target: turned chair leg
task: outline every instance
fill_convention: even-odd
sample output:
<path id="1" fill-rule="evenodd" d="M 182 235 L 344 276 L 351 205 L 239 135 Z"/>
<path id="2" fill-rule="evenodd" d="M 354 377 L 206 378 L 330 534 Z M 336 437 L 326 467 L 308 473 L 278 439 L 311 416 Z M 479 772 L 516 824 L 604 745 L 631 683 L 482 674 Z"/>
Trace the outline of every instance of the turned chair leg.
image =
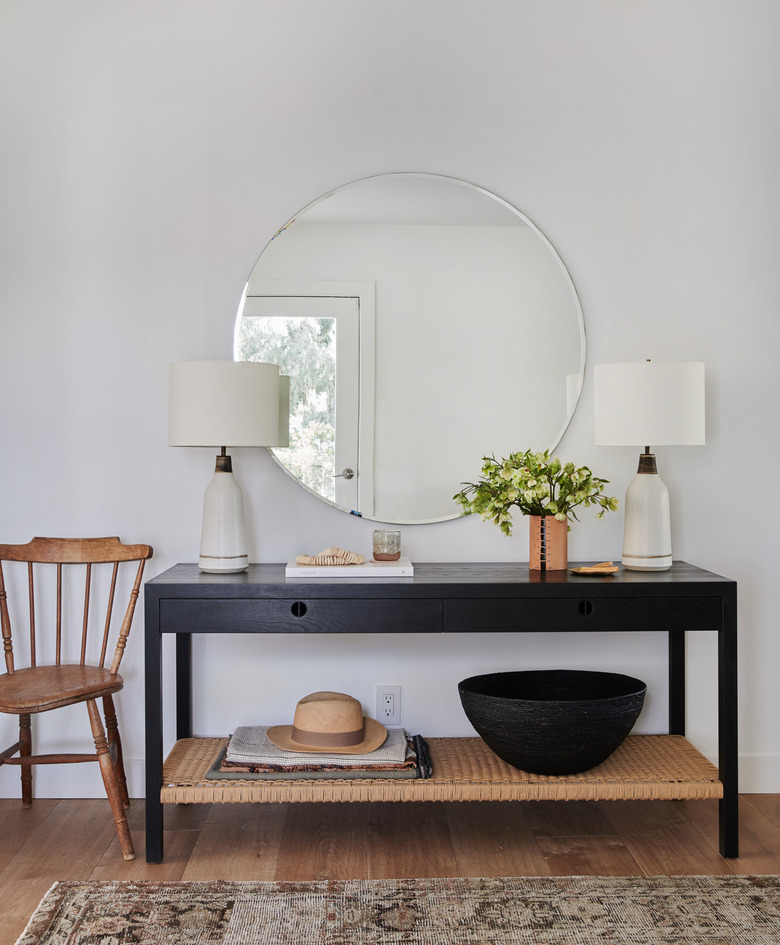
<path id="1" fill-rule="evenodd" d="M 124 806 L 117 781 L 116 772 L 111 757 L 108 743 L 98 709 L 95 700 L 89 699 L 86 704 L 88 709 L 93 736 L 105 788 L 112 811 L 114 820 L 123 854 L 125 860 L 132 860 L 135 856 L 133 844 L 126 818 Z"/>
<path id="2" fill-rule="evenodd" d="M 127 808 L 130 804 L 123 761 L 122 745 L 119 732 L 115 708 L 112 695 L 103 696 L 103 703 L 107 738 L 110 752 L 114 765 L 118 787 L 123 804 Z"/>
<path id="3" fill-rule="evenodd" d="M 19 740 L 20 746 L 19 753 L 21 758 L 28 757 L 32 754 L 31 714 L 21 714 L 19 718 Z M 32 764 L 21 764 L 21 778 L 22 800 L 23 807 L 28 808 L 32 806 Z"/>

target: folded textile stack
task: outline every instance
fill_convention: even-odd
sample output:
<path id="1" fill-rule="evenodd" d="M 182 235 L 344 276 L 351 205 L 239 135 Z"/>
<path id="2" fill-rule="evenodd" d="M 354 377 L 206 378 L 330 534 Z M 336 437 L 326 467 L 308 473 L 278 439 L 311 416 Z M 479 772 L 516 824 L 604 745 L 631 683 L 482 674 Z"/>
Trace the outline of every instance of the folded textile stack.
<path id="1" fill-rule="evenodd" d="M 267 726 L 242 726 L 237 728 L 205 776 L 209 779 L 270 779 L 275 780 L 329 778 L 333 779 L 356 778 L 412 778 L 429 777 L 431 772 L 426 742 L 421 736 L 410 736 L 402 729 L 388 729 L 387 737 L 380 747 L 364 754 L 293 751 L 280 749 L 267 737 Z"/>

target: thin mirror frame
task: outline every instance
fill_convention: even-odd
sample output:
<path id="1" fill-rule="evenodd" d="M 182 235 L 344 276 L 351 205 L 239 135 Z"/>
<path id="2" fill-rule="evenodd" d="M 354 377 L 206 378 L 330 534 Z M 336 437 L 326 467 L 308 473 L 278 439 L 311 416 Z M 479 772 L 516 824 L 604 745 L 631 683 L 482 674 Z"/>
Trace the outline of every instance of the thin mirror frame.
<path id="1" fill-rule="evenodd" d="M 541 241 L 551 255 L 567 286 L 574 306 L 579 334 L 580 359 L 576 390 L 567 414 L 556 435 L 546 448 L 553 452 L 560 443 L 578 406 L 584 381 L 587 349 L 587 342 L 582 305 L 570 274 L 562 258 L 548 238 L 528 216 L 507 201 L 481 186 L 453 177 L 423 172 L 395 172 L 359 178 L 339 186 L 307 203 L 276 230 L 255 261 L 242 293 L 234 328 L 234 359 L 238 360 L 240 328 L 251 277 L 263 254 L 277 236 L 309 210 L 317 206 L 325 199 L 355 185 L 382 179 L 397 178 L 430 180 L 467 188 L 484 197 L 495 202 L 519 218 Z M 287 466 L 270 446 L 268 451 L 277 465 L 299 486 L 318 500 L 340 511 L 371 521 L 392 525 L 424 525 L 450 521 L 466 516 L 462 510 L 456 509 L 449 515 L 411 520 L 397 517 L 380 517 L 349 508 L 322 495 L 302 482 Z"/>

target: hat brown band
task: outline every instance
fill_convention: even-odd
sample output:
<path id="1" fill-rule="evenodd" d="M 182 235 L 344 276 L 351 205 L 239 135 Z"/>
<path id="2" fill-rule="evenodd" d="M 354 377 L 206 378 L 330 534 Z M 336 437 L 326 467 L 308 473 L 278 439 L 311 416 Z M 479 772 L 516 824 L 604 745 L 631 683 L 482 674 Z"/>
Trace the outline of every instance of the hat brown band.
<path id="1" fill-rule="evenodd" d="M 346 747 L 358 744 L 363 740 L 363 729 L 350 732 L 328 733 L 308 731 L 299 729 L 293 726 L 291 732 L 291 739 L 298 743 L 320 747 Z"/>

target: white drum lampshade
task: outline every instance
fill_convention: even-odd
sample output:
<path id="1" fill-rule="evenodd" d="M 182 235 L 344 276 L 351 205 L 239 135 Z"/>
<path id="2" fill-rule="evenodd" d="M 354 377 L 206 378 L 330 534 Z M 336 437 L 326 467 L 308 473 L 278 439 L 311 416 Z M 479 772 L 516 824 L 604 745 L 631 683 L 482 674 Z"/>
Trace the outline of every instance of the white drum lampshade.
<path id="1" fill-rule="evenodd" d="M 252 362 L 215 361 L 189 361 L 170 364 L 169 378 L 169 445 L 177 446 L 221 448 L 221 455 L 217 456 L 215 475 L 205 492 L 199 564 L 201 570 L 212 573 L 231 573 L 245 570 L 249 563 L 246 541 L 242 492 L 233 475 L 231 458 L 227 453 L 227 447 L 270 447 L 287 445 L 289 434 L 289 378 L 280 377 L 278 365 Z"/>
<path id="2" fill-rule="evenodd" d="M 624 511 L 624 537 L 622 563 L 629 570 L 654 571 L 668 569 L 672 564 L 670 513 L 668 490 L 658 474 L 655 456 L 649 447 L 663 445 L 700 445 L 705 443 L 705 405 L 704 364 L 700 362 L 683 362 L 667 363 L 647 361 L 597 365 L 594 370 L 595 392 L 595 441 L 597 445 L 644 446 L 636 477 L 627 490 Z"/>

